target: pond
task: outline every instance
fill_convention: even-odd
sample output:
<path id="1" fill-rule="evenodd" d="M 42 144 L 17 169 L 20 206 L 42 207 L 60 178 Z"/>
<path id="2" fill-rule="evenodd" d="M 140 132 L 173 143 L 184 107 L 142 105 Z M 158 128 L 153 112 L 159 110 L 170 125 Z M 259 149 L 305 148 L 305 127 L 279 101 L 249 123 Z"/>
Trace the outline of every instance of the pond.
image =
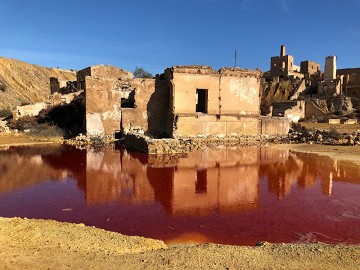
<path id="1" fill-rule="evenodd" d="M 36 147 L 18 147 L 0 151 L 0 216 L 48 219 L 85 224 L 128 235 L 135 235 L 164 240 L 167 244 L 180 243 L 202 243 L 207 242 L 236 245 L 253 245 L 260 241 L 295 243 L 316 242 L 354 244 L 360 244 L 360 167 L 350 162 L 340 162 L 327 157 L 275 149 L 267 147 L 245 147 L 238 149 L 223 148 L 214 150 L 196 151 L 180 156 L 152 156 L 127 151 L 123 149 L 106 149 L 102 151 L 79 150 L 69 146 L 40 146 Z"/>

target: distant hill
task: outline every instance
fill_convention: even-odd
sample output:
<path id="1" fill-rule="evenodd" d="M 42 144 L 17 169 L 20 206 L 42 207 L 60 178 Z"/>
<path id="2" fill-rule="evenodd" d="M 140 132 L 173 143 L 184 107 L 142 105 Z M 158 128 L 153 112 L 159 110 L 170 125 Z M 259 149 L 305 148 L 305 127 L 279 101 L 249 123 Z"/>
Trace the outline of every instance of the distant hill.
<path id="1" fill-rule="evenodd" d="M 7 109 L 5 108 L 13 109 L 15 106 L 26 103 L 34 103 L 44 101 L 46 101 L 50 94 L 50 83 L 49 81 L 50 77 L 58 77 L 59 79 L 75 81 L 76 79 L 76 75 L 74 71 L 57 69 L 55 68 L 48 68 L 7 58 L 0 57 L 0 109 Z"/>

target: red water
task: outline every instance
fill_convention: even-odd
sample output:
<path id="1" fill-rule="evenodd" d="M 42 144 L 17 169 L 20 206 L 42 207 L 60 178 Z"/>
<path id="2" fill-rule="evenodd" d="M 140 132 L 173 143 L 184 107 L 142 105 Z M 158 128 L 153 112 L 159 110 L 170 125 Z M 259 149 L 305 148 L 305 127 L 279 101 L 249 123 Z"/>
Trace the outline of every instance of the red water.
<path id="1" fill-rule="evenodd" d="M 240 245 L 253 245 L 259 241 L 280 242 L 315 242 L 360 244 L 360 167 L 351 163 L 337 162 L 327 157 L 263 148 L 246 147 L 237 150 L 225 149 L 190 153 L 187 157 L 165 156 L 155 157 L 119 150 L 108 149 L 102 152 L 88 152 L 67 147 L 22 147 L 0 151 L 0 216 L 38 218 L 80 223 L 126 234 L 161 239 L 168 243 L 205 242 Z"/>

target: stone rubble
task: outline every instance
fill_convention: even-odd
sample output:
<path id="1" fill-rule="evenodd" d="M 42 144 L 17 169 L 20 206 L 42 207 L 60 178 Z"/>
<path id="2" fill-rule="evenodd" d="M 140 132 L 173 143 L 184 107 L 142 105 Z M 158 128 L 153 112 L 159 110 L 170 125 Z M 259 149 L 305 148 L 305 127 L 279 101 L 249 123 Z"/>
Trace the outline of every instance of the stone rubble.
<path id="1" fill-rule="evenodd" d="M 339 133 L 336 129 L 331 129 L 330 131 L 322 130 L 309 130 L 299 126 L 294 126 L 289 132 L 287 141 L 283 141 L 286 143 L 303 143 L 312 144 L 335 145 L 342 145 L 355 146 L 360 145 L 360 130 L 356 131 L 351 134 L 343 134 Z"/>

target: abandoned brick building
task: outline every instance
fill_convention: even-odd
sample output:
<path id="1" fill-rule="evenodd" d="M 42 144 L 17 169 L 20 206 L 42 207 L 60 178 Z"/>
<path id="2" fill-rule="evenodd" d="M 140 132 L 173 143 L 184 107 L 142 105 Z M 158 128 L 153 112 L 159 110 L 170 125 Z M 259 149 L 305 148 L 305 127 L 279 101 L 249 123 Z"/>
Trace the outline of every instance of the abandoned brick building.
<path id="1" fill-rule="evenodd" d="M 287 134 L 289 127 L 289 121 L 283 118 L 260 117 L 260 81 L 261 71 L 236 68 L 223 68 L 217 71 L 207 66 L 174 66 L 165 70 L 163 74 L 158 75 L 154 78 L 133 78 L 132 73 L 112 66 L 97 65 L 86 68 L 77 72 L 77 90 L 84 90 L 86 98 L 86 130 L 88 135 L 110 135 L 116 132 L 131 132 L 142 133 L 156 138 L 189 136 L 238 135 Z"/>

